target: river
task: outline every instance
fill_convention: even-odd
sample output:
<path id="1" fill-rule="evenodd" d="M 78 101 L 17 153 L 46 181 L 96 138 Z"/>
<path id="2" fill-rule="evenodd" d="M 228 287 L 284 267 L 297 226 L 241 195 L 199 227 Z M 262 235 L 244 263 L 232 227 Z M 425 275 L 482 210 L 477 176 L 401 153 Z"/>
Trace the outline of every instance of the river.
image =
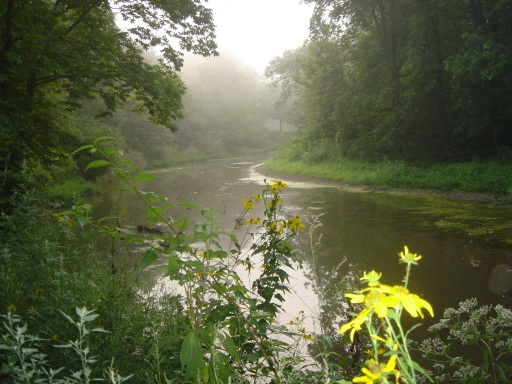
<path id="1" fill-rule="evenodd" d="M 286 214 L 299 215 L 309 226 L 292 241 L 305 262 L 303 269 L 293 273 L 292 283 L 295 293 L 286 298 L 283 321 L 294 318 L 302 309 L 313 318 L 322 312 L 325 326 L 335 326 L 343 320 L 337 305 L 344 292 L 358 282 L 363 271 L 375 270 L 384 273 L 381 282 L 392 285 L 401 283 L 404 273 L 403 265 L 399 265 L 397 254 L 407 244 L 411 251 L 422 255 L 419 265 L 413 267 L 409 290 L 419 294 L 433 305 L 437 320 L 446 307 L 457 307 L 459 302 L 475 296 L 480 304 L 502 304 L 507 308 L 512 308 L 512 207 L 483 203 L 449 200 L 440 197 L 391 194 L 352 190 L 333 185 L 295 182 L 291 180 L 282 180 L 289 185 L 283 192 L 283 209 Z M 204 162 L 159 170 L 152 173 L 159 178 L 141 187 L 167 197 L 171 202 L 188 201 L 202 207 L 217 207 L 216 217 L 225 229 L 231 229 L 242 210 L 241 200 L 262 192 L 266 175 L 260 173 L 262 158 L 246 158 Z M 143 224 L 144 207 L 127 194 L 126 197 L 105 201 L 127 215 L 127 225 Z M 326 295 L 320 304 L 314 287 L 322 287 Z M 191 222 L 200 218 L 195 212 L 190 210 Z M 315 320 L 310 320 L 307 325 L 318 330 Z M 311 243 L 317 244 L 313 253 Z M 313 222 L 316 230 L 310 230 Z M 433 321 L 426 318 L 427 325 Z"/>

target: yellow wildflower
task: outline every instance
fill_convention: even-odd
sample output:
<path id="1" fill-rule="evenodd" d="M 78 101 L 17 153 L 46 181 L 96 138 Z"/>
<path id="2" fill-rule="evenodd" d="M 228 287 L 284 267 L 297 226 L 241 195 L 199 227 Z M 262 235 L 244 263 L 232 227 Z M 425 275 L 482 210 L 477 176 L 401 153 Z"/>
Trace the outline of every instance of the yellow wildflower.
<path id="1" fill-rule="evenodd" d="M 278 221 L 273 221 L 268 224 L 268 227 L 272 232 L 277 233 L 281 233 L 285 227 L 285 224 L 283 220 L 276 220 Z"/>
<path id="2" fill-rule="evenodd" d="M 300 216 L 295 216 L 295 218 L 291 219 L 288 220 L 288 227 L 292 230 L 296 232 L 302 228 L 306 227 L 302 224 Z"/>
<path id="3" fill-rule="evenodd" d="M 244 205 L 245 209 L 247 209 L 249 211 L 254 209 L 255 207 L 251 200 L 246 199 L 242 199 L 242 205 Z"/>
<path id="4" fill-rule="evenodd" d="M 282 200 L 280 197 L 276 196 L 268 203 L 269 208 L 271 208 L 277 205 L 280 205 Z"/>
<path id="5" fill-rule="evenodd" d="M 434 315 L 432 306 L 426 300 L 422 299 L 417 295 L 411 294 L 406 287 L 395 285 L 397 286 L 392 287 L 380 284 L 379 291 L 389 294 L 386 298 L 382 300 L 383 304 L 391 308 L 401 304 L 408 313 L 413 317 L 418 317 L 418 315 L 423 318 L 422 308 L 425 308 L 433 318 Z"/>
<path id="6" fill-rule="evenodd" d="M 373 310 L 377 313 L 378 317 L 385 317 L 388 311 L 388 307 L 381 302 L 385 299 L 386 295 L 378 291 L 371 290 L 367 295 L 361 294 L 354 294 L 348 293 L 344 295 L 350 298 L 352 303 L 364 303 L 367 309 Z"/>
<path id="7" fill-rule="evenodd" d="M 272 191 L 274 194 L 280 192 L 280 190 L 287 187 L 287 184 L 283 183 L 282 181 L 276 180 L 270 180 L 275 184 L 269 185 L 269 187 Z"/>
<path id="8" fill-rule="evenodd" d="M 251 261 L 249 257 L 247 257 L 244 263 L 245 265 L 246 263 L 246 267 L 245 269 L 249 271 L 255 267 L 254 263 Z"/>
<path id="9" fill-rule="evenodd" d="M 316 342 L 316 339 L 310 334 L 304 334 L 303 337 L 305 340 L 313 342 Z"/>
<path id="10" fill-rule="evenodd" d="M 366 271 L 363 273 L 363 277 L 360 278 L 360 280 L 365 281 L 367 282 L 369 286 L 374 286 L 379 284 L 379 281 L 382 275 L 382 273 L 379 273 L 373 270 L 367 274 Z"/>
<path id="11" fill-rule="evenodd" d="M 261 219 L 259 218 L 255 218 L 257 219 L 252 219 L 244 221 L 243 224 L 243 225 L 250 224 L 261 224 Z"/>
<path id="12" fill-rule="evenodd" d="M 386 294 L 376 291 L 370 291 L 367 295 L 361 294 L 354 294 L 348 293 L 344 295 L 349 298 L 350 298 L 352 303 L 364 303 L 366 307 L 352 320 L 341 327 L 339 333 L 344 333 L 351 328 L 350 338 L 352 342 L 356 331 L 360 330 L 362 325 L 373 310 L 380 318 L 387 316 L 388 311 L 388 307 L 382 303 L 382 300 L 386 298 Z"/>
<path id="13" fill-rule="evenodd" d="M 260 196 L 262 195 L 254 195 L 252 198 L 256 201 L 260 201 L 262 197 Z"/>
<path id="14" fill-rule="evenodd" d="M 414 253 L 410 253 L 408 247 L 404 245 L 404 251 L 403 251 L 399 253 L 400 261 L 398 262 L 402 263 L 413 264 L 417 265 L 417 261 L 421 259 L 422 257 L 423 256 Z"/>
<path id="15" fill-rule="evenodd" d="M 396 379 L 400 376 L 400 372 L 395 369 L 396 363 L 396 355 L 392 355 L 388 361 L 385 365 L 376 361 L 372 359 L 367 362 L 366 367 L 363 367 L 361 370 L 364 376 L 355 377 L 352 381 L 355 383 L 364 383 L 371 384 L 375 383 L 378 379 L 384 376 L 391 374 L 395 375 Z"/>
<path id="16" fill-rule="evenodd" d="M 342 334 L 351 329 L 350 338 L 351 342 L 353 342 L 355 332 L 361 330 L 362 328 L 361 326 L 365 321 L 369 314 L 370 314 L 371 310 L 367 308 L 364 308 L 359 314 L 359 315 L 347 323 L 341 326 L 339 333 Z"/>

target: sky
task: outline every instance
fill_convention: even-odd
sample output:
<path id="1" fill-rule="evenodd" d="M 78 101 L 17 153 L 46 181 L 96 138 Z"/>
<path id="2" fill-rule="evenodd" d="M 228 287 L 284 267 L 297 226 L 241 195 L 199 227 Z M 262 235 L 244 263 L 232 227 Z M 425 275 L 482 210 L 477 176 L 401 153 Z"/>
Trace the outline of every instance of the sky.
<path id="1" fill-rule="evenodd" d="M 234 54 L 262 74 L 270 59 L 281 55 L 284 51 L 297 48 L 307 39 L 309 31 L 309 20 L 313 7 L 301 4 L 300 0 L 209 0 L 205 5 L 213 11 L 214 21 L 216 25 L 216 30 L 218 49 L 220 53 Z"/>

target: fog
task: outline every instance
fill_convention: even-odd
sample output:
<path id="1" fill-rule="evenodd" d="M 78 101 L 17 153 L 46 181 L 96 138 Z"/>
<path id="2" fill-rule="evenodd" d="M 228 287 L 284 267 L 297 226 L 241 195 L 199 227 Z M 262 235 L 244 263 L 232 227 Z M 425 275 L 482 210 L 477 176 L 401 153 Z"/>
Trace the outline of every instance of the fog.
<path id="1" fill-rule="evenodd" d="M 286 114 L 276 108 L 277 94 L 267 83 L 262 75 L 234 55 L 225 54 L 220 56 L 204 58 L 195 56 L 187 57 L 181 75 L 188 90 L 183 98 L 184 110 L 184 119 L 176 122 L 179 129 L 176 135 L 181 148 L 185 148 L 188 156 L 196 157 L 201 155 L 212 156 L 240 155 L 245 153 L 269 149 L 276 140 L 276 132 L 272 130 L 272 119 L 283 118 Z"/>

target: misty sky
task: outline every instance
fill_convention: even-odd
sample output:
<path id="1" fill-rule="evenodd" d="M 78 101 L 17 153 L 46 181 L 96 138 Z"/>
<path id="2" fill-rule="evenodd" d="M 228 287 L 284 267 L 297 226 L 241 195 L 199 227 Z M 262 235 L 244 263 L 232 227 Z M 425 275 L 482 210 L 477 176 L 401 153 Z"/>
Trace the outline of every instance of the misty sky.
<path id="1" fill-rule="evenodd" d="M 245 62 L 261 73 L 272 58 L 280 55 L 286 50 L 297 48 L 308 38 L 309 19 L 312 12 L 312 7 L 301 4 L 299 0 L 210 0 L 204 4 L 213 10 L 214 20 L 217 27 L 217 43 L 221 52 L 235 53 Z"/>

